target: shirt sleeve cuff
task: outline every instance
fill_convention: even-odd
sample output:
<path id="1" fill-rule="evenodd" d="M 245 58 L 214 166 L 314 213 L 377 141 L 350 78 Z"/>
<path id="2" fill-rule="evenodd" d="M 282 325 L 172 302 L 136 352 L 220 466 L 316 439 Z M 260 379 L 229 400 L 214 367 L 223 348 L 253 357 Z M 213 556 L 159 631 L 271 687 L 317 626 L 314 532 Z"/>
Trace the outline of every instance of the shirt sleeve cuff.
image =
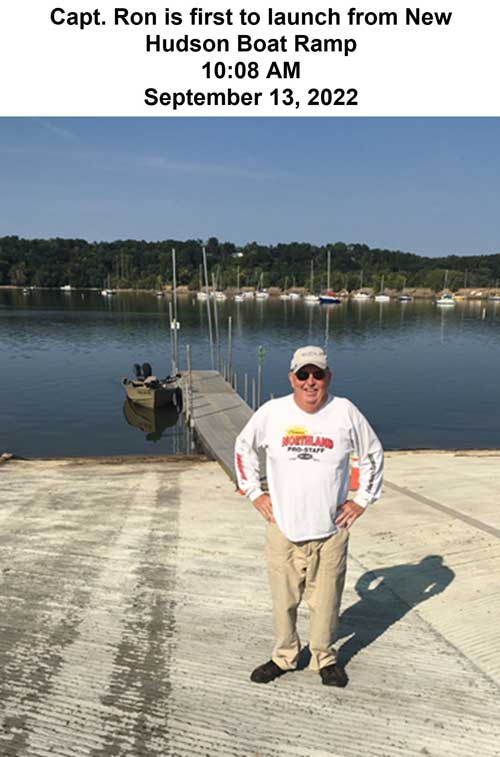
<path id="1" fill-rule="evenodd" d="M 248 494 L 248 497 L 252 502 L 257 498 L 263 494 L 264 494 L 264 492 L 261 488 L 257 488 L 252 491 L 252 492 Z"/>
<path id="2" fill-rule="evenodd" d="M 366 507 L 370 504 L 372 500 L 371 499 L 368 495 L 364 495 L 360 493 L 353 497 L 353 502 L 366 509 Z"/>

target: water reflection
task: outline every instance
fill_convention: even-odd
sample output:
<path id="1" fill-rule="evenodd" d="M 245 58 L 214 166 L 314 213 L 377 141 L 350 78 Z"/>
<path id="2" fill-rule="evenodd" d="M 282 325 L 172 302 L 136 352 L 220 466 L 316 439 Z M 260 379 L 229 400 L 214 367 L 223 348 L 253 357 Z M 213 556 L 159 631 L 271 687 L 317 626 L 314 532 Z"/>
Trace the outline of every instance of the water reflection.
<path id="1" fill-rule="evenodd" d="M 133 402 L 128 398 L 126 398 L 123 405 L 123 412 L 128 424 L 135 427 L 145 434 L 146 440 L 156 442 L 162 437 L 163 432 L 167 429 L 176 425 L 179 417 L 179 414 L 174 406 L 170 405 L 166 407 L 154 409 L 145 407 Z"/>

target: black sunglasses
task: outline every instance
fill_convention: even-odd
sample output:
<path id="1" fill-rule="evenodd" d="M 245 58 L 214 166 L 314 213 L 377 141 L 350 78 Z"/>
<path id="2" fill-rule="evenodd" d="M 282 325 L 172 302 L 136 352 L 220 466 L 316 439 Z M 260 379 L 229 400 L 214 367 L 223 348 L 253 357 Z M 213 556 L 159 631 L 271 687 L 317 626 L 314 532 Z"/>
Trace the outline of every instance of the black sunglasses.
<path id="1" fill-rule="evenodd" d="M 317 368 L 313 369 L 300 368 L 295 374 L 299 381 L 304 381 L 308 379 L 309 375 L 312 375 L 315 380 L 320 381 L 324 380 L 326 373 L 325 369 Z"/>

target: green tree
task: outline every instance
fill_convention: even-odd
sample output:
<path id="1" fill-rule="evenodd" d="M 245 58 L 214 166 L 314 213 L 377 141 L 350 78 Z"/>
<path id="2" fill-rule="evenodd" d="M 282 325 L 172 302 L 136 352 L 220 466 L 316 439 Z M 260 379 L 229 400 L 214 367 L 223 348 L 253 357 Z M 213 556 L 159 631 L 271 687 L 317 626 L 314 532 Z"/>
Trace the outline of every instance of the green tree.
<path id="1" fill-rule="evenodd" d="M 9 273 L 9 278 L 11 283 L 15 286 L 22 286 L 26 285 L 27 281 L 27 269 L 25 261 L 21 261 L 16 264 L 10 268 Z"/>

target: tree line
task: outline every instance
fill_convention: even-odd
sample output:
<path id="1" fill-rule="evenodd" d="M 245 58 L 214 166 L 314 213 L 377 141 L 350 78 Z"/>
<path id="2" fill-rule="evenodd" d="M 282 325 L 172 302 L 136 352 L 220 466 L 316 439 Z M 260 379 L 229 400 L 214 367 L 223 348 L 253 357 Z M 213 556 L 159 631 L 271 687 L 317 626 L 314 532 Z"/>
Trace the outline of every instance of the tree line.
<path id="1" fill-rule="evenodd" d="M 235 287 L 239 276 L 240 286 L 256 286 L 261 279 L 265 287 L 310 287 L 311 260 L 314 264 L 314 289 L 326 287 L 328 249 L 331 254 L 331 286 L 335 289 L 357 289 L 361 285 L 378 289 L 383 275 L 385 288 L 400 290 L 404 288 L 428 288 L 434 291 L 442 289 L 446 270 L 448 287 L 454 291 L 463 287 L 493 287 L 500 276 L 500 253 L 469 256 L 450 255 L 437 258 L 424 257 L 411 253 L 370 247 L 364 244 L 349 244 L 340 242 L 319 246 L 302 242 L 281 243 L 276 245 L 263 245 L 253 242 L 240 246 L 212 237 L 205 243 L 209 272 L 217 275 L 217 283 L 221 288 Z M 200 280 L 203 242 L 199 240 L 165 240 L 154 242 L 139 240 L 118 240 L 110 242 L 90 242 L 80 239 L 23 239 L 16 236 L 0 237 L 0 285 L 47 287 L 58 287 L 67 284 L 84 288 L 101 288 L 109 283 L 114 288 L 155 289 L 172 282 L 172 248 L 176 250 L 177 283 L 197 290 Z"/>

